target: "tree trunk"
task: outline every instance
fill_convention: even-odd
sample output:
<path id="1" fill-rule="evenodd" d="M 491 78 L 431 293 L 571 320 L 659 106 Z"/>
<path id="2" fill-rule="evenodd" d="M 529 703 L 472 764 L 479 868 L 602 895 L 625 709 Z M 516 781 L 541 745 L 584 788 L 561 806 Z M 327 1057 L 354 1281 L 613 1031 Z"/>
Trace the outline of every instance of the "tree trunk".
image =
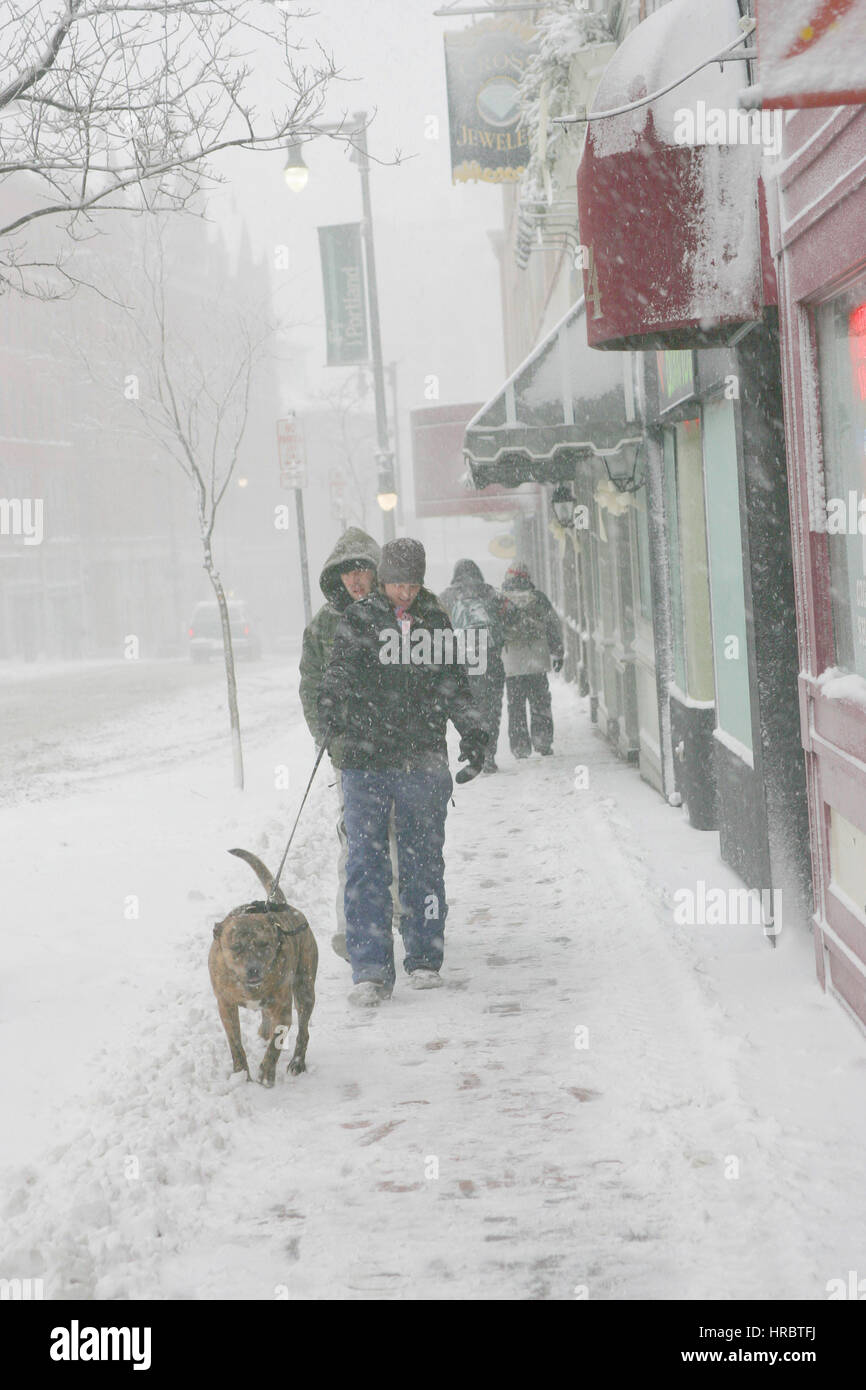
<path id="1" fill-rule="evenodd" d="M 209 540 L 205 540 L 204 545 L 205 560 L 204 566 L 215 594 L 220 614 L 230 722 L 235 787 L 242 790 L 244 786 L 244 777 L 242 747 L 234 659 L 229 616 L 226 598 L 220 577 L 214 566 Z"/>

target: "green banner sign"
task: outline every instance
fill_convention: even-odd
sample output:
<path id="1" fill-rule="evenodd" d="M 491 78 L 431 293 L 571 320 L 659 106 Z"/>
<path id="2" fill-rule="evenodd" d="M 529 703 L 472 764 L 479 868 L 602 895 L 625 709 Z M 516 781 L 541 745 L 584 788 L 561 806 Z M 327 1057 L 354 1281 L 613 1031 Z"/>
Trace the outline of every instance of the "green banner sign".
<path id="1" fill-rule="evenodd" d="M 486 18 L 465 29 L 444 35 L 453 181 L 505 182 L 517 180 L 526 168 L 530 154 L 527 129 L 520 126 L 520 108 L 518 87 L 528 60 L 535 31 L 531 25 L 511 17 Z"/>
<path id="2" fill-rule="evenodd" d="M 360 224 L 352 223 L 318 228 L 324 289 L 327 341 L 327 366 L 341 366 L 368 362 L 369 355 L 366 302 Z"/>

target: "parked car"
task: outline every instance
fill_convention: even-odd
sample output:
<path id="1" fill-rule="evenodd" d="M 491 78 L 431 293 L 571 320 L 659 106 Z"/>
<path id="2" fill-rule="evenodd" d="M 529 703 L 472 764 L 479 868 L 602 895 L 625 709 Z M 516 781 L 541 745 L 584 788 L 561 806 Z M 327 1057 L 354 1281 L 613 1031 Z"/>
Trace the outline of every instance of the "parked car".
<path id="1" fill-rule="evenodd" d="M 218 603 L 214 601 L 206 601 L 196 604 L 188 629 L 190 658 L 194 662 L 204 662 L 222 654 L 222 633 Z M 246 604 L 239 600 L 228 600 L 228 607 L 232 645 L 235 656 L 256 660 L 260 658 L 262 653 L 261 640 L 252 621 Z"/>

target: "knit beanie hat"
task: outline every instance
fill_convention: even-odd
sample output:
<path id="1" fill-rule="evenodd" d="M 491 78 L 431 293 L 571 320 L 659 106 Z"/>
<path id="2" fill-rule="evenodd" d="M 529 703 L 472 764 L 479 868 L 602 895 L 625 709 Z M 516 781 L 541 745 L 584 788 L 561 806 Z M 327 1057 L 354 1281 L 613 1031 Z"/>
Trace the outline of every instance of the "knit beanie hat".
<path id="1" fill-rule="evenodd" d="M 502 586 L 503 590 L 526 590 L 534 588 L 528 569 L 525 565 L 516 562 L 511 565 L 507 571 Z"/>
<path id="2" fill-rule="evenodd" d="M 379 581 L 383 584 L 403 583 L 422 584 L 424 579 L 426 564 L 426 558 L 423 545 L 419 541 L 409 538 L 399 538 L 384 544 L 378 568 Z"/>

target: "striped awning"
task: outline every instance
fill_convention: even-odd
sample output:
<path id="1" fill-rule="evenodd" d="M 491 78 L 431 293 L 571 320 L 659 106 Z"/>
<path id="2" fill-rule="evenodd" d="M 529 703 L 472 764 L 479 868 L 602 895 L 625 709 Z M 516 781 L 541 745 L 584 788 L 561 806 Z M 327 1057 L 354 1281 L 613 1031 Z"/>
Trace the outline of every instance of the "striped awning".
<path id="1" fill-rule="evenodd" d="M 463 449 L 474 487 L 482 488 L 494 483 L 513 488 L 525 482 L 555 483 L 572 480 L 579 460 L 615 451 L 621 443 L 643 433 L 634 398 L 631 355 L 594 351 L 587 344 L 584 298 L 580 299 L 466 426 Z"/>

